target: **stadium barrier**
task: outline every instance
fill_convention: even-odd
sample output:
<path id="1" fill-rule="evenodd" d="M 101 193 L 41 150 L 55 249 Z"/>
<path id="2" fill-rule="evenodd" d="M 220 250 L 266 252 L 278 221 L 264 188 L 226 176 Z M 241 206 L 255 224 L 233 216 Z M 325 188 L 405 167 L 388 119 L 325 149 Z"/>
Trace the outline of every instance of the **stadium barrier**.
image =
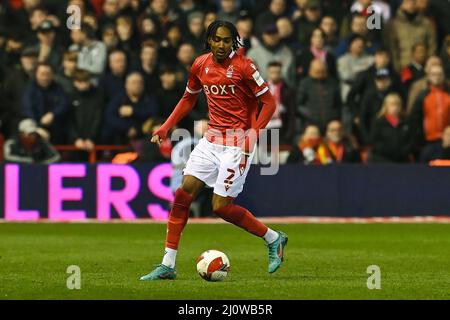
<path id="1" fill-rule="evenodd" d="M 252 166 L 243 192 L 236 201 L 248 208 L 257 216 L 269 217 L 292 216 L 363 217 L 450 215 L 450 167 L 431 167 L 419 165 L 368 165 L 312 166 L 286 165 L 280 167 L 278 174 L 271 176 L 261 176 L 259 166 Z M 4 164 L 0 166 L 0 205 L 1 211 L 0 218 L 9 221 L 33 221 L 43 219 L 54 221 L 82 221 L 86 219 L 94 219 L 99 221 L 149 219 L 166 220 L 173 195 L 168 185 L 172 170 L 170 163 L 140 165 L 92 164 L 74 164 L 32 165 Z"/>

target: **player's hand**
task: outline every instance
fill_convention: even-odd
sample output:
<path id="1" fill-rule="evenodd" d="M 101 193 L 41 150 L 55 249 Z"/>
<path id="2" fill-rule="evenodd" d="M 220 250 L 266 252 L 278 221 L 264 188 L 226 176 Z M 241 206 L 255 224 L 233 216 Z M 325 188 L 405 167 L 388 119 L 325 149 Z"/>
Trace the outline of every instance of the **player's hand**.
<path id="1" fill-rule="evenodd" d="M 163 140 L 160 136 L 156 134 L 157 135 L 153 135 L 151 139 L 152 144 L 153 143 L 157 143 L 159 147 L 163 141 Z"/>
<path id="2" fill-rule="evenodd" d="M 152 143 L 157 143 L 159 146 L 167 137 L 168 133 L 169 132 L 162 127 L 164 126 L 161 126 L 157 128 L 155 126 L 155 130 L 153 132 L 151 140 Z"/>

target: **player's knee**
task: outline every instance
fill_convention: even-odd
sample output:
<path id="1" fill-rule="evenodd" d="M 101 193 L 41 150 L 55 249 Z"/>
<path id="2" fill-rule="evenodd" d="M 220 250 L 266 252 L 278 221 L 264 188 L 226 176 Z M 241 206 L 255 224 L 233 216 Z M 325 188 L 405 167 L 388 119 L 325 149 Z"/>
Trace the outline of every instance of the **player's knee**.
<path id="1" fill-rule="evenodd" d="M 221 209 L 225 207 L 230 204 L 230 201 L 224 201 L 213 199 L 212 204 L 212 206 L 213 212 L 217 214 L 221 212 Z"/>
<path id="2" fill-rule="evenodd" d="M 203 184 L 196 181 L 192 181 L 191 179 L 185 179 L 183 182 L 182 186 L 179 188 L 181 189 L 185 192 L 189 194 L 195 199 L 203 188 Z"/>

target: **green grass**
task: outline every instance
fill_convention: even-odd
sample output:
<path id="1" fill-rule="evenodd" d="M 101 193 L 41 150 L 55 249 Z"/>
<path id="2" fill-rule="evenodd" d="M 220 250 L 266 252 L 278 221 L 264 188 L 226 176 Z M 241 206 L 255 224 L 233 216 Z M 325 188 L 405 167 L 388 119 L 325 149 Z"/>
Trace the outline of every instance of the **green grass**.
<path id="1" fill-rule="evenodd" d="M 434 224 L 313 225 L 307 224 L 275 225 L 270 227 L 286 231 L 289 236 L 285 262 L 277 272 L 271 275 L 267 273 L 267 252 L 262 240 L 247 234 L 242 230 L 228 224 L 206 225 L 188 225 L 183 236 L 177 263 L 178 279 L 174 281 L 140 282 L 137 278 L 150 271 L 162 258 L 165 233 L 165 226 L 157 224 L 0 224 L 0 299 L 450 299 L 450 225 Z M 224 251 L 231 260 L 231 272 L 223 283 L 210 283 L 203 280 L 196 273 L 195 260 L 205 249 L 216 249 Z M 68 290 L 66 284 L 68 265 L 78 265 L 81 269 L 81 290 Z M 369 265 L 378 265 L 381 269 L 381 290 L 369 290 L 366 285 L 368 276 L 366 270 Z"/>

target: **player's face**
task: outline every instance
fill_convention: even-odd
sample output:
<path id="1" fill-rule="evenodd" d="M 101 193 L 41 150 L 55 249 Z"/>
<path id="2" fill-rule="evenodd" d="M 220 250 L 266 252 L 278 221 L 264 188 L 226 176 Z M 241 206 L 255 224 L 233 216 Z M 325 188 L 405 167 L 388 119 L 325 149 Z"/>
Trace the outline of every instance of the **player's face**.
<path id="1" fill-rule="evenodd" d="M 233 44 L 233 40 L 229 29 L 225 27 L 219 27 L 216 32 L 216 34 L 209 38 L 208 42 L 211 48 L 211 50 L 216 61 L 221 62 L 227 58 L 231 52 Z"/>

